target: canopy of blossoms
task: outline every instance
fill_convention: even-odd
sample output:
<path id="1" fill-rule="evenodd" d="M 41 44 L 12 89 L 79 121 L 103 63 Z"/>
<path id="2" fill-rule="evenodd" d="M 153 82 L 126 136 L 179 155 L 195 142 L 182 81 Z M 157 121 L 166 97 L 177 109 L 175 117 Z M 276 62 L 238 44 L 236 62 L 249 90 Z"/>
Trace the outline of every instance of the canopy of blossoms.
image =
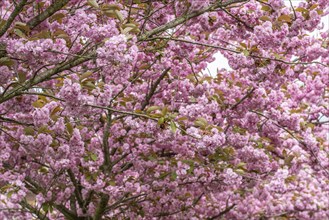
<path id="1" fill-rule="evenodd" d="M 329 31 L 321 29 L 321 18 L 329 13 L 329 0 L 305 0 L 294 6 L 280 0 L 26 0 L 1 0 L 0 5 L 0 219 L 68 219 L 72 220 L 135 219 L 329 219 L 329 145 L 328 141 L 329 93 Z M 227 59 L 231 70 L 222 69 L 219 62 L 217 72 L 207 73 L 206 67 L 218 52 Z M 311 35 L 316 30 L 320 30 L 319 36 Z"/>

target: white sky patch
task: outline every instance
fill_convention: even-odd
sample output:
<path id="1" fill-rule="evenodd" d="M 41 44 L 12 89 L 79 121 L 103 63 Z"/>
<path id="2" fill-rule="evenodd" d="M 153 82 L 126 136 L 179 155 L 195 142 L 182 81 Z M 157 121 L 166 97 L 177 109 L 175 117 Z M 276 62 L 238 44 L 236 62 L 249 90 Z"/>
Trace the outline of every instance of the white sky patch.
<path id="1" fill-rule="evenodd" d="M 217 74 L 217 70 L 223 68 L 228 70 L 232 70 L 229 65 L 228 62 L 228 60 L 219 52 L 214 55 L 215 59 L 216 60 L 208 64 L 207 69 L 202 71 L 205 74 L 209 74 L 212 76 L 216 76 Z M 328 15 L 322 18 L 321 22 L 322 22 L 324 26 L 322 30 L 323 31 L 329 31 L 329 12 L 328 10 Z M 291 0 L 292 5 L 294 6 L 298 6 L 299 3 L 304 1 L 302 0 Z M 315 32 L 310 33 L 311 36 L 320 37 L 319 33 L 321 32 L 318 30 L 313 31 Z M 285 0 L 285 3 L 287 7 L 291 7 L 290 1 L 289 0 Z"/>
<path id="2" fill-rule="evenodd" d="M 217 70 L 223 69 L 232 70 L 229 65 L 227 59 L 219 52 L 214 55 L 215 59 L 216 60 L 210 63 L 209 63 L 206 69 L 206 70 L 201 71 L 205 74 L 210 75 L 215 77 L 217 74 Z M 329 9 L 328 12 L 325 11 L 324 13 L 328 13 L 326 16 L 322 17 L 321 21 L 323 24 L 323 28 L 321 31 L 329 31 Z M 297 7 L 299 3 L 304 1 L 302 0 L 291 0 L 292 5 Z M 310 33 L 310 35 L 316 37 L 320 37 L 319 33 L 320 33 L 320 30 L 315 30 L 314 32 Z M 322 115 L 321 114 L 319 118 L 320 122 L 322 122 L 327 121 L 329 118 Z M 285 0 L 285 3 L 287 7 L 291 7 L 290 1 L 289 0 Z M 328 133 L 328 141 L 329 139 L 329 131 Z M 321 23 L 320 26 L 322 25 Z"/>

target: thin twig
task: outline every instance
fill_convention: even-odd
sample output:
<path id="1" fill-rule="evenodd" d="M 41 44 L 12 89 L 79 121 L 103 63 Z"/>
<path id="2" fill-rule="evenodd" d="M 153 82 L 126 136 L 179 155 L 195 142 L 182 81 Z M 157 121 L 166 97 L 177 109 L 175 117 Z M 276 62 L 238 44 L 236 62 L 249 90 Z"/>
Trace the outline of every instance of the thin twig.
<path id="1" fill-rule="evenodd" d="M 146 96 L 144 101 L 141 106 L 141 110 L 143 111 L 148 104 L 149 104 L 150 100 L 154 94 L 157 88 L 160 83 L 164 78 L 167 74 L 171 68 L 166 68 L 168 69 L 165 69 L 158 79 L 153 83 L 149 91 Z"/>
<path id="2" fill-rule="evenodd" d="M 292 8 L 294 15 L 294 20 L 298 19 L 297 18 L 297 16 L 294 8 L 291 0 L 289 0 L 291 8 Z"/>
<path id="3" fill-rule="evenodd" d="M 247 92 L 247 94 L 236 103 L 229 109 L 233 110 L 234 109 L 245 100 L 250 97 L 255 90 L 255 88 L 252 88 L 251 90 Z"/>

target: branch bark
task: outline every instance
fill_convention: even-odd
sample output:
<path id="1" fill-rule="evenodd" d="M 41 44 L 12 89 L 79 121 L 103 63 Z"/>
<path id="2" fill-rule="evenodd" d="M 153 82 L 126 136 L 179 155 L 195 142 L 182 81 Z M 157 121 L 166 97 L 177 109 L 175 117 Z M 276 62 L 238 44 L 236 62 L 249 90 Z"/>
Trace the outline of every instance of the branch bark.
<path id="1" fill-rule="evenodd" d="M 82 208 L 84 212 L 86 211 L 84 205 L 83 198 L 81 192 L 81 186 L 77 181 L 74 174 L 71 169 L 67 169 L 69 170 L 67 171 L 71 181 L 73 184 L 75 188 L 74 193 L 78 203 L 80 207 L 81 208 Z"/>
<path id="2" fill-rule="evenodd" d="M 230 211 L 232 209 L 236 206 L 236 204 L 232 204 L 232 205 L 227 207 L 226 209 L 222 211 L 218 214 L 212 217 L 208 218 L 208 220 L 214 220 L 219 218 Z"/>
<path id="3" fill-rule="evenodd" d="M 10 27 L 12 23 L 15 19 L 16 17 L 21 11 L 26 4 L 27 2 L 27 0 L 22 0 L 15 8 L 9 17 L 7 21 L 0 30 L 0 39 L 3 36 Z"/>
<path id="4" fill-rule="evenodd" d="M 52 76 L 57 74 L 63 71 L 68 70 L 81 64 L 94 58 L 96 55 L 95 51 L 88 53 L 88 56 L 84 57 L 76 57 L 62 64 L 56 65 L 53 69 L 47 70 L 35 77 L 23 83 L 19 86 L 12 89 L 6 94 L 2 94 L 2 97 L 0 97 L 0 104 L 5 102 L 10 99 L 16 96 L 20 95 L 25 91 L 31 88 L 35 85 L 44 81 L 48 79 Z"/>
<path id="5" fill-rule="evenodd" d="M 106 194 L 102 194 L 101 197 L 101 199 L 95 213 L 94 220 L 100 220 L 105 211 L 109 200 L 109 196 Z"/>
<path id="6" fill-rule="evenodd" d="M 177 26 L 184 23 L 185 22 L 206 12 L 207 12 L 220 8 L 226 7 L 233 4 L 238 3 L 246 2 L 248 0 L 229 0 L 225 2 L 219 1 L 215 3 L 200 10 L 191 13 L 186 15 L 183 15 L 172 21 L 158 27 L 147 32 L 143 35 L 138 38 L 139 41 L 143 41 L 152 36 L 153 35 L 157 34 L 169 29 Z"/>
<path id="7" fill-rule="evenodd" d="M 34 214 L 40 219 L 45 220 L 49 220 L 49 218 L 45 215 L 40 212 L 37 208 L 31 205 L 27 202 L 24 200 L 19 204 L 30 212 Z"/>
<path id="8" fill-rule="evenodd" d="M 109 132 L 112 122 L 112 118 L 111 120 L 112 115 L 112 111 L 108 109 L 107 120 L 106 119 L 106 124 L 104 128 L 103 135 L 103 152 L 104 156 L 103 171 L 104 173 L 108 173 L 109 171 L 110 166 L 111 162 L 110 157 L 109 146 L 108 141 L 110 133 Z"/>
<path id="9" fill-rule="evenodd" d="M 158 79 L 153 83 L 151 87 L 145 98 L 144 102 L 142 103 L 141 110 L 143 111 L 147 105 L 148 105 L 150 100 L 154 94 L 157 88 L 160 83 L 164 78 L 167 74 L 169 72 L 170 68 L 166 68 L 168 69 L 165 69 Z"/>
<path id="10" fill-rule="evenodd" d="M 60 1 L 54 1 L 54 3 L 49 6 L 49 7 L 37 16 L 33 18 L 29 21 L 28 20 L 27 24 L 31 30 L 37 26 L 45 20 L 64 7 L 70 0 L 62 0 Z"/>

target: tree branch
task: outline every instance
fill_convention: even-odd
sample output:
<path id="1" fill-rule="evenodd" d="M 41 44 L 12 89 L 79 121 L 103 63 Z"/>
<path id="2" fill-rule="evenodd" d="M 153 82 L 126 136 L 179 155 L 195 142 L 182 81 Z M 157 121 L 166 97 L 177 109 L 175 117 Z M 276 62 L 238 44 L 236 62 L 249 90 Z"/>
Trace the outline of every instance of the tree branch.
<path id="1" fill-rule="evenodd" d="M 250 97 L 255 90 L 255 88 L 252 88 L 251 90 L 247 92 L 247 94 L 236 103 L 229 109 L 233 110 L 234 109 L 245 100 Z"/>
<path id="2" fill-rule="evenodd" d="M 27 2 L 27 0 L 22 0 L 15 8 L 9 17 L 7 21 L 2 27 L 0 30 L 0 39 L 3 36 L 10 27 L 12 23 L 15 19 L 16 17 L 21 11 L 26 4 Z"/>
<path id="3" fill-rule="evenodd" d="M 39 219 L 44 220 L 49 220 L 49 218 L 45 215 L 40 212 L 37 208 L 31 205 L 27 202 L 24 200 L 20 202 L 20 205 L 25 208 L 30 212 L 36 215 Z"/>
<path id="4" fill-rule="evenodd" d="M 81 208 L 82 208 L 84 212 L 86 211 L 84 206 L 83 199 L 81 192 L 81 186 L 77 181 L 74 175 L 74 174 L 71 169 L 68 169 L 67 171 L 70 179 L 73 184 L 75 188 L 74 192 L 75 194 L 75 196 L 80 207 Z"/>
<path id="5" fill-rule="evenodd" d="M 108 111 L 107 117 L 106 124 L 104 128 L 103 135 L 103 150 L 104 158 L 103 169 L 104 173 L 108 173 L 109 171 L 111 161 L 110 158 L 109 146 L 108 142 L 109 136 L 109 132 L 112 122 L 112 118 L 111 120 L 112 115 L 112 111 L 109 109 L 107 109 Z"/>
<path id="6" fill-rule="evenodd" d="M 154 35 L 162 32 L 169 29 L 177 26 L 184 23 L 185 22 L 206 12 L 214 10 L 221 7 L 226 7 L 233 4 L 238 3 L 246 2 L 248 0 L 229 0 L 225 2 L 219 1 L 215 1 L 217 2 L 209 6 L 205 7 L 200 10 L 191 13 L 186 15 L 183 15 L 168 23 L 160 26 L 147 32 L 143 35 L 138 38 L 139 41 L 143 41 L 150 37 Z"/>
<path id="7" fill-rule="evenodd" d="M 158 86 L 163 79 L 167 74 L 171 68 L 168 68 L 163 71 L 163 72 L 160 76 L 151 87 L 150 90 L 147 94 L 144 101 L 141 106 L 141 110 L 143 111 L 147 105 L 148 105 L 150 100 L 154 94 Z"/>
<path id="8" fill-rule="evenodd" d="M 99 220 L 103 217 L 102 216 L 106 210 L 107 205 L 109 200 L 109 196 L 106 194 L 102 194 L 101 197 L 101 199 L 95 213 L 95 215 L 93 219 L 94 220 Z"/>
<path id="9" fill-rule="evenodd" d="M 212 217 L 208 218 L 208 220 L 214 220 L 221 217 L 222 216 L 227 213 L 236 206 L 236 204 L 232 204 L 232 205 L 227 207 L 226 209 L 222 211 L 218 214 Z"/>
<path id="10" fill-rule="evenodd" d="M 6 94 L 2 94 L 2 97 L 0 97 L 0 104 L 12 98 L 21 94 L 26 90 L 30 89 L 31 88 L 35 85 L 44 81 L 48 79 L 52 76 L 57 74 L 65 70 L 68 70 L 85 62 L 90 60 L 96 56 L 96 54 L 93 50 L 93 52 L 89 53 L 87 57 L 76 57 L 62 64 L 57 65 L 53 68 L 49 70 L 47 70 L 35 77 L 23 83 L 19 86 L 12 89 Z"/>
<path id="11" fill-rule="evenodd" d="M 17 121 L 13 119 L 0 116 L 0 120 L 3 120 L 1 121 L 0 122 L 11 123 L 12 123 L 25 126 L 31 126 L 34 124 L 25 123 L 18 121 Z"/>
<path id="12" fill-rule="evenodd" d="M 54 3 L 50 5 L 47 9 L 37 16 L 33 18 L 29 21 L 28 20 L 27 24 L 31 30 L 37 26 L 45 20 L 64 7 L 69 1 L 70 0 L 61 0 L 59 1 L 54 1 Z"/>

